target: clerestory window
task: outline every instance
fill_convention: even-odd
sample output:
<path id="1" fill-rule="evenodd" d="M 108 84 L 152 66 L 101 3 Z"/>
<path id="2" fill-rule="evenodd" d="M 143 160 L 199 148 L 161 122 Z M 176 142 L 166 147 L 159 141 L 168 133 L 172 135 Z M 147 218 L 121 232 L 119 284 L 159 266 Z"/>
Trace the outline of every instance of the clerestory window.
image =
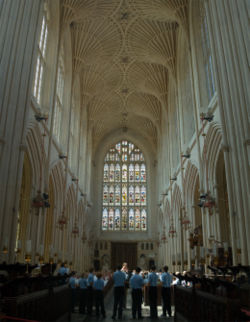
<path id="1" fill-rule="evenodd" d="M 142 152 L 132 143 L 126 140 L 123 140 L 111 148 L 106 155 L 104 160 L 103 185 L 102 230 L 107 231 L 147 231 L 147 176 L 145 159 Z"/>
<path id="2" fill-rule="evenodd" d="M 60 58 L 57 73 L 57 83 L 55 101 L 54 123 L 53 126 L 53 132 L 58 142 L 60 141 L 61 127 L 62 118 L 63 110 L 63 101 L 64 81 L 64 70 L 62 61 Z"/>
<path id="3" fill-rule="evenodd" d="M 45 10 L 43 17 L 41 30 L 39 42 L 38 47 L 38 51 L 36 65 L 34 82 L 33 89 L 33 94 L 38 104 L 41 104 L 41 93 L 42 89 L 43 81 L 45 66 L 45 61 L 47 45 L 48 27 L 48 23 L 46 11 Z"/>
<path id="4" fill-rule="evenodd" d="M 205 68 L 206 77 L 206 81 L 208 94 L 209 101 L 212 98 L 215 92 L 215 88 L 213 70 L 212 59 L 210 43 L 209 38 L 209 34 L 206 16 L 205 13 L 204 7 L 202 5 L 201 13 L 202 21 L 201 25 L 202 43 L 203 56 Z"/>

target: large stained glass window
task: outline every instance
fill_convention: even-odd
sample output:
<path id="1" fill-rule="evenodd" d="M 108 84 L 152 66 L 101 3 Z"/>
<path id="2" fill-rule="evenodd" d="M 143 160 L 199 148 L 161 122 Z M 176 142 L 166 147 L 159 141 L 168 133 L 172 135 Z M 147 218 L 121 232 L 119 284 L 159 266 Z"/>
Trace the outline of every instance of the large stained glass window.
<path id="1" fill-rule="evenodd" d="M 131 142 L 123 140 L 110 149 L 106 155 L 104 160 L 103 183 L 102 231 L 147 231 L 147 176 L 145 159 L 142 152 Z"/>

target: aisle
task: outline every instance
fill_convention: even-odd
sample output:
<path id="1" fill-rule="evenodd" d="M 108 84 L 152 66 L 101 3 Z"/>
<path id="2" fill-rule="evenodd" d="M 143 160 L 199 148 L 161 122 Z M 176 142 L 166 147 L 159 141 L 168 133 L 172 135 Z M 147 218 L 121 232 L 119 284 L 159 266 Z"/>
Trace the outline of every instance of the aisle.
<path id="1" fill-rule="evenodd" d="M 105 300 L 105 304 L 106 316 L 105 320 L 102 316 L 96 317 L 95 314 L 95 308 L 93 313 L 91 316 L 84 314 L 86 315 L 81 315 L 78 313 L 73 313 L 71 317 L 71 322 L 94 322 L 98 321 L 113 322 L 112 318 L 113 302 L 113 289 L 111 289 L 109 293 L 106 295 Z M 132 306 L 130 289 L 128 289 L 127 300 L 127 307 L 128 308 L 123 311 L 123 316 L 122 321 L 131 321 L 131 322 L 139 320 L 136 320 L 132 319 L 132 315 L 131 306 Z M 146 306 L 142 305 L 142 309 L 143 321 L 149 322 L 150 321 L 157 321 L 150 318 L 150 311 L 149 306 Z M 171 317 L 172 318 L 166 317 L 160 317 L 162 313 L 162 309 L 159 305 L 158 308 L 158 313 L 159 319 L 156 320 L 160 321 L 164 321 L 173 322 L 175 318 Z M 173 307 L 172 308 L 172 315 L 174 314 Z M 117 319 L 117 321 L 121 321 L 119 320 Z M 77 312 L 77 307 L 76 310 Z"/>

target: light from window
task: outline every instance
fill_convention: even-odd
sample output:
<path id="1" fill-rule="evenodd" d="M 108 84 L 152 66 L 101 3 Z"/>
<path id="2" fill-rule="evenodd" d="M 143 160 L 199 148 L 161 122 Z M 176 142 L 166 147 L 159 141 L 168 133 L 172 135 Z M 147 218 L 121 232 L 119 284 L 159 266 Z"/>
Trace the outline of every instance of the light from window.
<path id="1" fill-rule="evenodd" d="M 110 149 L 106 155 L 104 160 L 103 183 L 103 196 L 102 219 L 102 230 L 107 231 L 147 231 L 147 209 L 146 166 L 143 154 L 135 145 L 130 142 L 123 140 Z"/>
<path id="2" fill-rule="evenodd" d="M 61 124 L 62 118 L 62 102 L 63 98 L 64 80 L 64 76 L 63 69 L 61 64 L 58 65 L 57 80 L 57 85 L 55 101 L 55 108 L 54 117 L 53 128 L 53 132 L 58 141 L 59 141 L 60 137 Z"/>
<path id="3" fill-rule="evenodd" d="M 43 82 L 43 78 L 45 66 L 45 60 L 47 44 L 48 28 L 48 24 L 46 18 L 46 14 L 44 14 L 42 22 L 42 25 L 38 47 L 37 61 L 36 63 L 35 74 L 33 90 L 33 94 L 36 99 L 38 104 L 42 103 L 41 102 L 41 91 Z"/>

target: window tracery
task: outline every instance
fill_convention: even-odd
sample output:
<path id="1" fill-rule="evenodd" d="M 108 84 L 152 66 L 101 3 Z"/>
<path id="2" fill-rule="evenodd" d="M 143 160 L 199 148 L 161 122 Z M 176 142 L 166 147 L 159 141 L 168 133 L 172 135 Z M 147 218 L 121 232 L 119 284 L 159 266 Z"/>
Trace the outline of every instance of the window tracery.
<path id="1" fill-rule="evenodd" d="M 35 72 L 34 82 L 33 89 L 33 94 L 38 104 L 41 104 L 41 94 L 44 76 L 44 73 L 46 61 L 45 62 L 47 45 L 48 31 L 48 22 L 47 13 L 44 9 L 43 19 L 42 20 L 42 24 L 38 46 L 38 50 L 37 57 Z"/>
<path id="2" fill-rule="evenodd" d="M 57 84 L 55 102 L 55 111 L 53 128 L 53 132 L 55 136 L 58 141 L 60 140 L 61 124 L 63 108 L 63 101 L 64 81 L 64 70 L 63 66 L 62 59 L 60 59 L 58 67 L 57 76 Z"/>
<path id="3" fill-rule="evenodd" d="M 146 166 L 143 154 L 133 143 L 123 140 L 110 149 L 106 155 L 104 160 L 103 185 L 102 230 L 107 231 L 147 231 L 147 191 Z"/>

